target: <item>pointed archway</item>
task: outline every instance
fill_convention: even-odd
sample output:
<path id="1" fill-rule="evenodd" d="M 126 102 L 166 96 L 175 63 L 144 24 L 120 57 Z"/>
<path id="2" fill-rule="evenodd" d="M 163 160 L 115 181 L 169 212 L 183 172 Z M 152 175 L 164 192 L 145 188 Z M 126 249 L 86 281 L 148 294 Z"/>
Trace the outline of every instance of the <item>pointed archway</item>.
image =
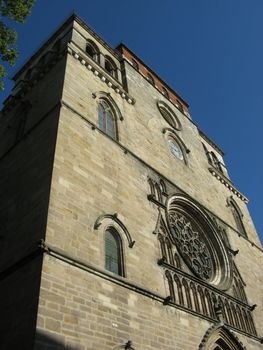
<path id="1" fill-rule="evenodd" d="M 210 327 L 204 336 L 199 346 L 198 350 L 246 350 L 246 349 L 243 345 L 238 339 L 226 326 L 222 325 L 213 325 L 215 326 Z"/>

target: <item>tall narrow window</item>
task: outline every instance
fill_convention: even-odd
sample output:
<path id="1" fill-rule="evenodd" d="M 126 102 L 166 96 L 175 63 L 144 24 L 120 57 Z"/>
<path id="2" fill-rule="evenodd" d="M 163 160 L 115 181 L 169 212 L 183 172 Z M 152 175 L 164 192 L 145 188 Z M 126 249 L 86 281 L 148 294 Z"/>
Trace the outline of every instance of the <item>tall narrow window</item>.
<path id="1" fill-rule="evenodd" d="M 231 196 L 228 200 L 228 203 L 232 211 L 233 216 L 236 224 L 236 227 L 239 232 L 242 236 L 247 237 L 247 235 L 244 227 L 243 220 L 243 215 L 240 209 L 237 204 Z"/>
<path id="2" fill-rule="evenodd" d="M 123 271 L 122 250 L 121 241 L 120 237 L 118 233 L 115 229 L 111 227 L 106 230 L 105 235 L 105 268 L 109 271 L 121 276 L 125 275 L 124 274 Z"/>
<path id="3" fill-rule="evenodd" d="M 109 74 L 115 78 L 117 78 L 117 68 L 115 64 L 110 57 L 106 56 L 105 57 L 105 69 Z"/>
<path id="4" fill-rule="evenodd" d="M 112 110 L 106 101 L 102 101 L 99 103 L 98 110 L 98 120 L 99 128 L 112 138 L 115 139 L 117 138 L 116 127 L 115 117 Z"/>
<path id="5" fill-rule="evenodd" d="M 220 162 L 214 153 L 214 152 L 211 151 L 210 153 L 211 157 L 212 165 L 223 174 L 223 172 L 222 167 Z"/>

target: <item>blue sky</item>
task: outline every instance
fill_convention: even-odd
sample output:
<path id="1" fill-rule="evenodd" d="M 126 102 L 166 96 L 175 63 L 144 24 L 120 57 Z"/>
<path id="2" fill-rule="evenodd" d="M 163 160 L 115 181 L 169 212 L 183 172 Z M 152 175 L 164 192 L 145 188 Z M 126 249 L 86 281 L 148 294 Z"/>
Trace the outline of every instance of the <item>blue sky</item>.
<path id="1" fill-rule="evenodd" d="M 263 23 L 263 0 L 135 0 L 131 1 L 109 0 L 94 1 L 76 0 L 37 0 L 31 15 L 24 25 L 16 25 L 18 32 L 18 46 L 20 57 L 16 66 L 9 70 L 11 75 L 16 71 L 63 21 L 74 11 L 113 47 L 122 42 L 132 49 L 138 56 L 156 72 L 189 103 L 191 116 L 201 129 L 225 151 L 225 161 L 232 180 L 237 188 L 250 199 L 249 208 L 258 232 L 263 241 L 263 217 L 261 200 L 263 196 L 263 168 L 262 161 L 263 140 L 262 136 L 263 122 L 262 108 L 263 98 L 263 47 L 262 43 Z M 9 95 L 12 84 L 7 81 L 5 90 L 0 96 L 0 103 Z"/>

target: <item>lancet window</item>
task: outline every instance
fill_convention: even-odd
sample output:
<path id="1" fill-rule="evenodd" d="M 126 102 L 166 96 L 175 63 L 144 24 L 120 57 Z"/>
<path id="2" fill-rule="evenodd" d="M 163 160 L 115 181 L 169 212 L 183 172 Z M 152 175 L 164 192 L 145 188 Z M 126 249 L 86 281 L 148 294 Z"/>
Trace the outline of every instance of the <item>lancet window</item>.
<path id="1" fill-rule="evenodd" d="M 106 101 L 102 100 L 99 102 L 98 109 L 98 120 L 99 128 L 112 138 L 117 140 L 116 119 L 113 110 L 109 104 Z"/>
<path id="2" fill-rule="evenodd" d="M 242 236 L 247 237 L 247 235 L 243 222 L 243 215 L 240 209 L 235 200 L 231 197 L 227 200 L 229 206 L 232 211 L 233 216 L 236 224 L 236 227 L 238 231 Z"/>
<path id="3" fill-rule="evenodd" d="M 116 229 L 112 227 L 106 229 L 105 234 L 105 269 L 116 274 L 122 276 L 124 275 L 123 260 L 122 244 L 120 236 Z"/>

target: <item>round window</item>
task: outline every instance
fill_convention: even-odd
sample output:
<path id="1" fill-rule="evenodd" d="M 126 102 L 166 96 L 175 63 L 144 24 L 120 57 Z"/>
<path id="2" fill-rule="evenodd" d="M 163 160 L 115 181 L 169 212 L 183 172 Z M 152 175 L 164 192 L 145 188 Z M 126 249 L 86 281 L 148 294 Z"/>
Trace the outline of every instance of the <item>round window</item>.
<path id="1" fill-rule="evenodd" d="M 187 198 L 182 195 L 173 196 L 168 202 L 167 211 L 167 219 L 169 226 L 169 230 L 172 240 L 176 246 L 178 251 L 189 268 L 196 276 L 209 283 L 223 290 L 228 289 L 231 283 L 232 275 L 232 264 L 224 244 L 220 236 L 214 228 L 212 223 L 208 216 L 202 211 L 192 202 Z"/>
<path id="2" fill-rule="evenodd" d="M 166 104 L 162 101 L 158 101 L 157 104 L 159 110 L 162 116 L 165 120 L 172 128 L 177 130 L 181 130 L 181 124 L 174 111 Z"/>

